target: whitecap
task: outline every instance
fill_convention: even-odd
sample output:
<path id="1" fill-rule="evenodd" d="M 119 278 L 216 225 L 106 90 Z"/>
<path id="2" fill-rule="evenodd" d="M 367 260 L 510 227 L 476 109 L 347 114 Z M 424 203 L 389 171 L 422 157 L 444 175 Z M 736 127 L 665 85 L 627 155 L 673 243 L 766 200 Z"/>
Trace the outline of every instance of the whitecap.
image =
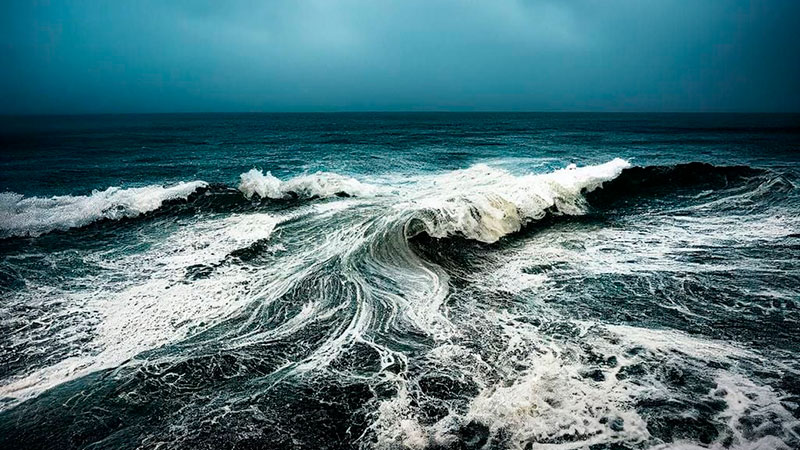
<path id="1" fill-rule="evenodd" d="M 64 230 L 85 226 L 98 220 L 107 219 L 114 220 L 133 217 L 156 210 L 167 201 L 186 198 L 198 189 L 208 185 L 204 181 L 183 182 L 172 186 L 153 185 L 135 188 L 110 187 L 102 191 L 95 190 L 90 195 L 80 196 L 26 197 L 20 194 L 9 192 L 0 194 L 0 237 L 17 236 L 36 236 L 56 230 Z"/>
<path id="2" fill-rule="evenodd" d="M 274 176 L 269 171 L 265 173 L 255 168 L 240 175 L 240 182 L 238 189 L 249 199 L 257 196 L 262 198 L 277 199 L 292 197 L 298 197 L 303 199 L 318 198 L 327 198 L 340 195 L 351 196 L 364 196 L 373 194 L 376 190 L 373 186 L 363 183 L 353 178 L 330 172 L 317 172 L 313 174 L 302 175 L 283 181 Z"/>

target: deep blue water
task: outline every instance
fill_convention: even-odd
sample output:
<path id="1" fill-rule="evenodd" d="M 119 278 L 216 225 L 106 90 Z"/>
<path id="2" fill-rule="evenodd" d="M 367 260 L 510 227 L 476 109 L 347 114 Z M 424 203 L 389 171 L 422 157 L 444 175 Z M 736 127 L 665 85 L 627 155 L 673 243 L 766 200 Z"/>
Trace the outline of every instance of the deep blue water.
<path id="1" fill-rule="evenodd" d="M 621 155 L 641 165 L 702 161 L 722 165 L 794 166 L 800 159 L 797 147 L 800 122 L 798 115 L 772 114 L 643 114 L 387 113 L 381 114 L 351 113 L 345 114 L 223 114 L 13 117 L 0 120 L 0 165 L 0 189 L 31 195 L 75 194 L 108 187 L 169 183 L 197 179 L 213 182 L 236 183 L 240 173 L 256 166 L 281 177 L 322 170 L 354 174 L 455 170 L 486 159 L 529 158 L 551 161 L 554 167 L 565 162 L 592 164 Z"/>
<path id="2" fill-rule="evenodd" d="M 0 448 L 736 448 L 800 448 L 800 196 L 800 115 L 694 114 L 233 114 L 0 117 Z"/>

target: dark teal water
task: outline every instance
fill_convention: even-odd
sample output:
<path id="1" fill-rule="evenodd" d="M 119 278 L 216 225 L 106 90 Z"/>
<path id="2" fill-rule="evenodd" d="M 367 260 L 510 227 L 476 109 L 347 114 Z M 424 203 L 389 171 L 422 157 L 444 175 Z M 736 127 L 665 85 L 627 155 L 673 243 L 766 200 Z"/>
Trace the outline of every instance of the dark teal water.
<path id="1" fill-rule="evenodd" d="M 248 114 L 3 117 L 0 126 L 0 448 L 797 448 L 800 444 L 800 194 L 800 115 L 502 114 L 419 114 Z"/>

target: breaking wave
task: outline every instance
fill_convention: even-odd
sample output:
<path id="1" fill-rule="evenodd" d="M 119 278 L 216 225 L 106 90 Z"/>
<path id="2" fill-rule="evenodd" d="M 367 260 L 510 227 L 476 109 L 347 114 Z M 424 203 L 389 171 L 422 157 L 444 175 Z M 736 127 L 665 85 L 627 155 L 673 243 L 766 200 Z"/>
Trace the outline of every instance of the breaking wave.
<path id="1" fill-rule="evenodd" d="M 617 159 L 605 164 L 580 168 L 572 167 L 541 175 L 515 176 L 503 170 L 481 165 L 445 174 L 414 179 L 407 186 L 396 189 L 402 203 L 395 207 L 412 212 L 418 224 L 411 227 L 413 234 L 420 223 L 425 232 L 435 237 L 458 234 L 485 242 L 493 242 L 505 235 L 518 230 L 526 223 L 542 218 L 548 211 L 558 214 L 579 214 L 585 207 L 582 194 L 592 191 L 605 182 L 618 176 L 629 164 L 623 160 Z M 168 186 L 150 186 L 135 188 L 112 187 L 83 196 L 26 197 L 15 193 L 0 193 L 0 237 L 23 236 L 36 236 L 53 231 L 82 227 L 101 220 L 115 220 L 135 217 L 158 210 L 167 202 L 188 199 L 193 193 L 209 190 L 216 194 L 228 192 L 225 186 L 212 186 L 202 180 Z M 238 189 L 247 199 L 323 199 L 333 197 L 367 197 L 386 190 L 343 175 L 321 172 L 299 176 L 283 181 L 268 173 L 254 169 L 241 174 Z"/>
<path id="2" fill-rule="evenodd" d="M 413 192 L 406 201 L 395 208 L 410 210 L 409 231 L 411 235 L 424 232 L 433 237 L 460 236 L 488 243 L 495 242 L 504 236 L 518 231 L 527 223 L 541 219 L 549 213 L 557 215 L 580 215 L 586 211 L 585 194 L 594 190 L 623 173 L 631 165 L 626 161 L 618 158 L 604 164 L 579 168 L 574 165 L 546 174 L 515 176 L 504 170 L 481 165 L 420 181 L 414 185 Z"/>
<path id="3" fill-rule="evenodd" d="M 283 182 L 268 171 L 266 174 L 255 168 L 240 175 L 240 182 L 238 189 L 249 199 L 256 196 L 267 199 L 301 198 L 299 199 L 326 198 L 337 196 L 363 196 L 372 194 L 376 189 L 372 186 L 364 184 L 355 179 L 334 173 L 322 172 L 295 177 Z"/>
<path id="4" fill-rule="evenodd" d="M 721 167 L 703 163 L 692 163 L 669 166 L 632 167 L 627 161 L 618 158 L 603 164 L 583 167 L 572 166 L 543 174 L 515 175 L 503 169 L 482 164 L 442 174 L 408 177 L 402 184 L 382 186 L 370 184 L 337 173 L 321 172 L 299 176 L 283 181 L 269 173 L 254 169 L 241 174 L 238 190 L 246 199 L 293 200 L 327 199 L 333 197 L 369 198 L 380 193 L 396 199 L 391 208 L 405 224 L 409 237 L 423 232 L 433 237 L 459 236 L 489 243 L 520 230 L 528 223 L 542 219 L 547 215 L 579 215 L 585 213 L 590 205 L 605 205 L 630 199 L 634 196 L 673 191 L 690 186 L 721 188 L 766 174 L 763 170 L 740 166 Z M 53 231 L 82 227 L 98 221 L 131 218 L 156 211 L 169 202 L 192 200 L 193 194 L 206 193 L 220 202 L 216 209 L 234 208 L 237 204 L 234 198 L 222 200 L 235 191 L 224 185 L 210 185 L 203 181 L 192 181 L 170 186 L 157 185 L 135 188 L 112 187 L 83 196 L 26 197 L 20 194 L 8 192 L 0 194 L 0 238 L 18 236 L 36 236 Z M 769 182 L 795 187 L 790 180 L 778 179 Z"/>
<path id="5" fill-rule="evenodd" d="M 167 201 L 185 199 L 197 190 L 209 185 L 202 181 L 193 181 L 170 186 L 150 186 L 124 189 L 117 187 L 111 187 L 102 191 L 93 191 L 90 195 L 82 196 L 26 197 L 20 194 L 7 192 L 0 194 L 0 237 L 17 236 L 35 236 L 52 231 L 81 227 L 103 219 L 113 220 L 134 217 L 157 210 Z"/>

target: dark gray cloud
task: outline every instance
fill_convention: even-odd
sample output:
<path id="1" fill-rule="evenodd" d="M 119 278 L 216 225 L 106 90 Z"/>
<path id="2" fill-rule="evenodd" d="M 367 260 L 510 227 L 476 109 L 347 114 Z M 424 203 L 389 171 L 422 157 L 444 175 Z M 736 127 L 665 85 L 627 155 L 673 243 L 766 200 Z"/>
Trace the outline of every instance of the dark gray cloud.
<path id="1" fill-rule="evenodd" d="M 221 1 L 54 1 L 5 0 L 0 7 L 0 113 L 162 112 L 184 111 L 479 110 L 708 111 L 800 111 L 800 2 L 789 0 L 755 1 L 690 0 L 524 1 L 413 0 Z"/>

